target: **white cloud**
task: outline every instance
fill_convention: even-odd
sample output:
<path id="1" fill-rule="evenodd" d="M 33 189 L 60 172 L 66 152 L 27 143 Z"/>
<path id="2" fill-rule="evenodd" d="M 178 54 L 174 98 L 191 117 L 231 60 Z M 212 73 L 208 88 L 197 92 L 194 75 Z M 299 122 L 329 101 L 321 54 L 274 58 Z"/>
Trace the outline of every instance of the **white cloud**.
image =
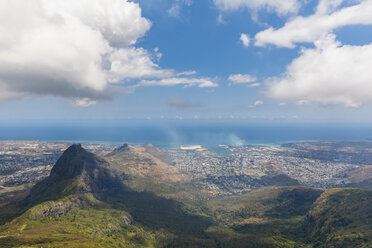
<path id="1" fill-rule="evenodd" d="M 156 64 L 151 60 L 151 55 L 145 49 L 141 48 L 136 48 L 130 47 L 128 48 L 116 49 L 114 52 L 113 50 L 108 58 L 108 60 L 111 65 L 111 69 L 107 72 L 108 78 L 110 82 L 116 82 L 127 79 L 132 79 L 144 77 L 170 77 L 175 73 L 171 70 L 163 70 Z"/>
<path id="2" fill-rule="evenodd" d="M 271 11 L 275 11 L 277 13 L 281 15 L 292 13 L 296 13 L 300 6 L 300 2 L 297 0 L 214 0 L 215 5 L 217 6 L 219 10 L 224 11 L 235 11 L 241 8 L 247 8 L 255 12 L 261 9 L 266 9 Z"/>
<path id="3" fill-rule="evenodd" d="M 361 46 L 342 45 L 336 41 L 334 35 L 329 35 L 315 42 L 315 48 L 311 49 L 304 49 L 299 57 L 293 61 L 287 68 L 286 72 L 281 78 L 272 78 L 267 81 L 268 85 L 268 96 L 279 99 L 297 101 L 298 103 L 317 102 L 328 104 L 341 104 L 351 107 L 357 107 L 363 104 L 372 102 L 372 75 L 371 71 L 372 51 L 372 44 Z"/>
<path id="4" fill-rule="evenodd" d="M 251 88 L 258 87 L 262 84 L 258 83 L 251 83 L 253 84 L 249 84 L 245 87 Z"/>
<path id="5" fill-rule="evenodd" d="M 179 78 L 173 77 L 175 78 L 167 78 L 156 80 L 143 80 L 138 84 L 133 87 L 148 86 L 171 86 L 182 85 L 185 87 L 190 87 L 195 86 L 201 88 L 209 88 L 218 87 L 218 84 L 213 82 L 210 78 Z"/>
<path id="6" fill-rule="evenodd" d="M 264 104 L 264 102 L 260 100 L 256 100 L 253 104 L 248 106 L 248 108 L 251 108 L 252 109 L 259 106 Z"/>
<path id="7" fill-rule="evenodd" d="M 249 84 L 254 82 L 257 81 L 257 78 L 249 74 L 233 74 L 228 77 L 229 85 L 240 84 Z"/>
<path id="8" fill-rule="evenodd" d="M 286 47 L 291 48 L 295 47 L 295 43 L 304 42 L 313 42 L 319 39 L 326 34 L 340 27 L 351 25 L 372 25 L 372 0 L 356 1 L 358 4 L 340 9 L 335 11 L 335 10 L 342 2 L 342 0 L 321 0 L 317 8 L 316 13 L 310 16 L 306 17 L 299 16 L 289 21 L 281 28 L 276 30 L 271 27 L 255 35 L 255 46 L 264 46 L 269 44 L 273 44 L 279 47 Z"/>
<path id="9" fill-rule="evenodd" d="M 113 89 L 112 84 L 132 79 L 162 77 L 168 77 L 174 75 L 173 70 L 162 70 L 152 59 L 154 55 L 143 49 L 132 46 L 150 29 L 151 22 L 141 16 L 141 10 L 138 4 L 124 0 L 19 0 L 1 0 L 0 8 L 0 101 L 32 95 L 51 95 L 71 99 L 78 105 L 88 105 L 93 103 L 97 100 L 111 98 L 119 91 Z M 157 50 L 154 56 L 158 56 Z"/>
<path id="10" fill-rule="evenodd" d="M 180 16 L 180 11 L 181 7 L 178 3 L 174 3 L 170 9 L 168 11 L 168 15 L 171 17 L 179 18 Z"/>
<path id="11" fill-rule="evenodd" d="M 242 33 L 240 37 L 240 39 L 244 47 L 248 47 L 250 43 L 250 39 L 249 35 Z"/>
<path id="12" fill-rule="evenodd" d="M 197 71 L 192 70 L 190 71 L 186 71 L 175 74 L 178 76 L 189 76 L 197 74 Z"/>
<path id="13" fill-rule="evenodd" d="M 75 105 L 83 107 L 86 107 L 96 104 L 96 101 L 93 101 L 88 98 L 83 98 L 79 99 L 76 99 L 74 102 Z"/>
<path id="14" fill-rule="evenodd" d="M 170 9 L 168 9 L 168 15 L 171 17 L 176 18 L 180 18 L 181 16 L 181 8 L 184 6 L 190 6 L 194 3 L 193 2 L 192 0 L 175 0 L 172 5 Z"/>
<path id="15" fill-rule="evenodd" d="M 220 13 L 217 18 L 217 23 L 220 24 L 226 24 L 226 21 L 224 19 L 222 14 Z"/>
<path id="16" fill-rule="evenodd" d="M 156 57 L 157 61 L 161 61 L 160 60 L 162 57 L 163 56 L 161 52 L 159 52 L 159 47 L 158 49 L 157 47 L 153 49 L 155 57 Z"/>
<path id="17" fill-rule="evenodd" d="M 260 100 L 256 100 L 258 101 L 255 101 L 253 105 L 256 106 L 262 105 L 263 103 L 264 102 Z"/>

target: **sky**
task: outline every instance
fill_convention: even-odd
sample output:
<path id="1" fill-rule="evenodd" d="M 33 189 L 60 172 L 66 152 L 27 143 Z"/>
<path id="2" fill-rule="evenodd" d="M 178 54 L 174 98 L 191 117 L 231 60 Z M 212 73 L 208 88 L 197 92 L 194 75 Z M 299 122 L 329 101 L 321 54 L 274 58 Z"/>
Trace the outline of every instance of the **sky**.
<path id="1" fill-rule="evenodd" d="M 128 120 L 220 120 L 278 122 L 372 122 L 372 13 L 372 0 L 198 0 L 63 0 L 1 0 L 0 5 L 0 124 L 17 123 L 119 123 Z"/>

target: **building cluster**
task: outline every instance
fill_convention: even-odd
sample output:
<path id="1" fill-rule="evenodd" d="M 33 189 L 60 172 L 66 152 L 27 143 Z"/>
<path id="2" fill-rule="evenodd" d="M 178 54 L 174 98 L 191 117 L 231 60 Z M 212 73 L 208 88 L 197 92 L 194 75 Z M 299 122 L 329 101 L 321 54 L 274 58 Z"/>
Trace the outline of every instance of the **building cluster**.
<path id="1" fill-rule="evenodd" d="M 0 185 L 5 186 L 14 186 L 26 183 L 37 181 L 49 175 L 51 168 L 66 148 L 68 144 L 31 141 L 4 141 L 0 143 Z"/>
<path id="2" fill-rule="evenodd" d="M 349 183 L 346 174 L 362 165 L 355 163 L 346 163 L 342 159 L 346 154 L 334 154 L 330 149 L 328 159 L 324 156 L 320 159 L 308 156 L 308 150 L 301 150 L 290 147 L 258 146 L 221 146 L 231 152 L 229 157 L 220 156 L 207 150 L 201 151 L 187 151 L 175 149 L 170 149 L 166 151 L 174 161 L 174 165 L 182 171 L 192 174 L 195 178 L 204 179 L 210 182 L 216 183 L 226 188 L 239 188 L 243 189 L 243 187 L 251 188 L 261 184 L 265 184 L 265 181 L 260 183 L 260 179 L 270 177 L 277 175 L 286 175 L 304 185 L 323 188 L 340 187 Z M 348 154 L 346 161 L 352 161 L 352 156 L 360 156 L 360 153 Z M 237 187 L 235 185 L 241 185 Z"/>
<path id="3" fill-rule="evenodd" d="M 317 143 L 305 142 L 285 145 L 279 147 L 271 146 L 220 146 L 226 153 L 218 154 L 199 146 L 176 149 L 165 149 L 164 151 L 167 155 L 167 161 L 178 168 L 182 172 L 193 176 L 194 181 L 209 190 L 237 193 L 253 188 L 270 185 L 276 185 L 275 180 L 284 185 L 294 183 L 298 183 L 309 186 L 326 188 L 341 187 L 350 183 L 347 174 L 360 166 L 372 164 L 372 146 L 367 142 L 366 145 L 353 143 L 340 145 L 340 143 Z M 0 186 L 7 187 L 37 181 L 49 175 L 51 168 L 69 144 L 65 143 L 42 142 L 36 141 L 1 141 L 0 146 Z M 117 146 L 100 144 L 83 146 L 94 153 L 103 156 L 113 151 Z"/>

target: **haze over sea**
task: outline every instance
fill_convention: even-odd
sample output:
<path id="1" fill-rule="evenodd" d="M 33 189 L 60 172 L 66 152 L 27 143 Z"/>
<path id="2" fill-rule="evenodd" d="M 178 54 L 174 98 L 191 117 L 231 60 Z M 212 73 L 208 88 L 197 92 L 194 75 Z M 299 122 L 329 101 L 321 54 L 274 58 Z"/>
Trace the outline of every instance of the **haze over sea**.
<path id="1" fill-rule="evenodd" d="M 352 124 L 334 125 L 331 123 L 313 124 L 315 123 L 258 123 L 219 121 L 147 121 L 130 121 L 125 123 L 110 125 L 106 124 L 102 125 L 75 124 L 65 125 L 50 124 L 46 125 L 35 124 L 31 125 L 4 125 L 0 126 L 0 140 L 29 140 L 52 141 L 78 143 L 90 143 L 119 145 L 125 143 L 136 145 L 152 144 L 164 148 L 178 147 L 181 145 L 191 145 L 195 144 L 210 148 L 216 148 L 219 144 L 234 145 L 253 144 L 278 145 L 289 142 L 312 141 L 370 141 L 372 137 L 372 125 L 362 124 Z"/>

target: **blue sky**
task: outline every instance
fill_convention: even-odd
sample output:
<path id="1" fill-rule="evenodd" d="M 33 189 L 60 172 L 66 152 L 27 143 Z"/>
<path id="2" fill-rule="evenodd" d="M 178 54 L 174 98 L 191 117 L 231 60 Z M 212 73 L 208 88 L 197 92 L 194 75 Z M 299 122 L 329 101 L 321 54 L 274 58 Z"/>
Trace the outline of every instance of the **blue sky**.
<path id="1" fill-rule="evenodd" d="M 266 0 L 262 1 L 252 0 L 142 0 L 133 2 L 122 0 L 93 1 L 92 7 L 87 0 L 58 2 L 54 1 L 32 0 L 26 4 L 26 0 L 15 3 L 3 1 L 0 7 L 0 28 L 5 31 L 0 33 L 0 92 L 0 123 L 60 122 L 65 123 L 119 123 L 129 119 L 160 120 L 177 119 L 229 119 L 238 121 L 329 122 L 371 122 L 372 75 L 368 68 L 372 60 L 372 0 L 352 1 L 330 0 L 312 1 L 296 0 L 284 1 Z M 17 13 L 20 20 L 9 17 L 6 13 Z M 84 14 L 78 9 L 85 9 Z"/>

